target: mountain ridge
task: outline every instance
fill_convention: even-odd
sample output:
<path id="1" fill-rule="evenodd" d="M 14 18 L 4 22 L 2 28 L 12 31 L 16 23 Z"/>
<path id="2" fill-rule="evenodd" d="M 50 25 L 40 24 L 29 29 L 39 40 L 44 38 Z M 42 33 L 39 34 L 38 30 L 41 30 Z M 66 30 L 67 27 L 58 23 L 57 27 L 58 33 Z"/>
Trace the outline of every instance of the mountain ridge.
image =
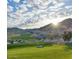
<path id="1" fill-rule="evenodd" d="M 49 33 L 60 34 L 62 34 L 65 30 L 69 30 L 72 31 L 72 20 L 73 19 L 69 18 L 67 19 L 66 19 L 59 23 L 58 27 L 55 27 L 54 24 L 51 23 L 43 27 L 39 28 L 35 29 L 37 28 L 33 29 L 26 29 L 12 28 L 7 28 L 8 36 L 18 34 L 26 34 L 27 33 L 39 35 L 40 34 L 44 34 L 45 35 Z"/>

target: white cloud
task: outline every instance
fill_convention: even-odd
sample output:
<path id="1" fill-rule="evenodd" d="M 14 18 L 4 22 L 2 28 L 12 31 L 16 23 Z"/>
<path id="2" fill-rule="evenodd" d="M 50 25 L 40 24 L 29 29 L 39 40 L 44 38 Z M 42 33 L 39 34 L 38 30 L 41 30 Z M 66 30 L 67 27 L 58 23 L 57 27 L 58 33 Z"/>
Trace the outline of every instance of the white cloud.
<path id="1" fill-rule="evenodd" d="M 72 8 L 72 6 L 65 6 L 66 9 Z"/>
<path id="2" fill-rule="evenodd" d="M 19 3 L 21 1 L 19 0 L 13 0 L 14 2 Z"/>
<path id="3" fill-rule="evenodd" d="M 26 5 L 24 4 L 20 6 L 20 9 L 16 11 L 16 13 L 20 13 L 21 14 L 28 11 L 28 9 Z"/>
<path id="4" fill-rule="evenodd" d="M 15 27 L 20 25 L 22 27 L 23 26 L 24 28 L 26 24 L 27 25 L 27 22 L 29 22 L 31 23 L 28 23 L 28 25 L 31 24 L 31 26 L 28 27 L 28 26 L 26 26 L 27 29 L 27 27 L 29 28 L 37 27 L 38 26 L 38 27 L 43 26 L 48 23 L 50 23 L 50 21 L 52 21 L 54 19 L 63 17 L 71 15 L 69 12 L 71 11 L 71 6 L 64 6 L 65 4 L 65 2 L 62 2 L 65 0 L 28 0 L 26 5 L 26 1 L 24 1 L 24 4 L 19 5 L 20 9 L 18 8 L 16 12 L 11 12 L 13 11 L 13 7 L 8 5 L 8 16 L 9 14 L 8 19 L 8 27 Z M 33 8 L 32 11 L 28 11 L 30 10 L 26 7 L 30 7 L 28 8 L 32 7 Z M 13 0 L 18 3 L 20 0 Z M 52 5 L 49 6 L 50 2 Z M 38 22 L 38 25 L 35 25 L 37 24 Z M 65 7 L 62 7 L 63 6 Z M 32 26 L 33 25 L 35 26 Z"/>
<path id="5" fill-rule="evenodd" d="M 9 5 L 7 7 L 7 12 L 12 12 L 13 11 L 13 7 Z"/>
<path id="6" fill-rule="evenodd" d="M 21 2 L 25 3 L 23 4 L 26 4 L 28 2 L 25 0 Z"/>

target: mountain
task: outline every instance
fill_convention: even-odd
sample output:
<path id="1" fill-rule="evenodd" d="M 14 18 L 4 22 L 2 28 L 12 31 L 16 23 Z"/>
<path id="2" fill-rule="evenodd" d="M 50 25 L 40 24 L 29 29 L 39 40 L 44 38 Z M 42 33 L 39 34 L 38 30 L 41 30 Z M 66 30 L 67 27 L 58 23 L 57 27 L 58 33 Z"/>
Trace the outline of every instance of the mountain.
<path id="1" fill-rule="evenodd" d="M 51 33 L 58 34 L 62 33 L 66 30 L 71 30 L 72 32 L 72 19 L 70 18 L 66 19 L 65 20 L 61 22 L 56 26 L 53 24 L 52 23 L 40 28 L 39 30 L 42 31 Z"/>
<path id="2" fill-rule="evenodd" d="M 55 26 L 55 25 L 51 23 L 47 25 L 40 28 L 34 29 L 27 29 L 23 30 L 25 29 L 13 28 L 9 28 L 7 29 L 8 37 L 12 36 L 13 35 L 18 35 L 30 33 L 32 35 L 36 34 L 37 36 L 40 35 L 46 35 L 51 33 L 53 35 L 58 35 L 59 34 L 60 35 L 65 31 L 67 30 L 72 31 L 72 20 L 73 19 L 69 18 L 67 19 L 66 19 L 63 21 L 58 24 L 60 25 Z"/>
<path id="3" fill-rule="evenodd" d="M 72 19 L 70 18 L 66 19 L 64 21 L 60 22 L 60 24 L 66 26 L 68 28 L 72 28 Z"/>

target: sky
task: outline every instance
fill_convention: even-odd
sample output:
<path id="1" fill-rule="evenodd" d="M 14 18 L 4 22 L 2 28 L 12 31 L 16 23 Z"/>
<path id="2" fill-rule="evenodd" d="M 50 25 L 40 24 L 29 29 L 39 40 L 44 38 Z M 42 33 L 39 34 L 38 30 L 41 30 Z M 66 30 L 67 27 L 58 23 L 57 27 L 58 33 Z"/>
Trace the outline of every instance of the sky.
<path id="1" fill-rule="evenodd" d="M 72 0 L 7 0 L 7 23 L 8 27 L 7 25 L 8 28 L 16 27 L 24 29 L 34 28 L 38 28 L 46 25 L 50 23 L 56 24 L 56 23 L 60 22 L 64 19 L 70 17 L 71 17 L 72 13 Z"/>

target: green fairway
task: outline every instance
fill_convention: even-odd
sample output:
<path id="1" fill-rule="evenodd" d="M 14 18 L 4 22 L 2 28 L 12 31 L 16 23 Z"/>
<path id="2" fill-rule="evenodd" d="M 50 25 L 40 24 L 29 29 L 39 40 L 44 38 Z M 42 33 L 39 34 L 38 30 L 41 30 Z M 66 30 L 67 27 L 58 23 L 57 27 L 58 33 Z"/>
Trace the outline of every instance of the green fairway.
<path id="1" fill-rule="evenodd" d="M 72 52 L 70 48 L 69 50 L 66 46 L 60 45 L 52 45 L 54 46 L 50 46 L 42 48 L 30 47 L 24 47 L 16 48 L 8 49 L 8 59 L 72 59 Z"/>

